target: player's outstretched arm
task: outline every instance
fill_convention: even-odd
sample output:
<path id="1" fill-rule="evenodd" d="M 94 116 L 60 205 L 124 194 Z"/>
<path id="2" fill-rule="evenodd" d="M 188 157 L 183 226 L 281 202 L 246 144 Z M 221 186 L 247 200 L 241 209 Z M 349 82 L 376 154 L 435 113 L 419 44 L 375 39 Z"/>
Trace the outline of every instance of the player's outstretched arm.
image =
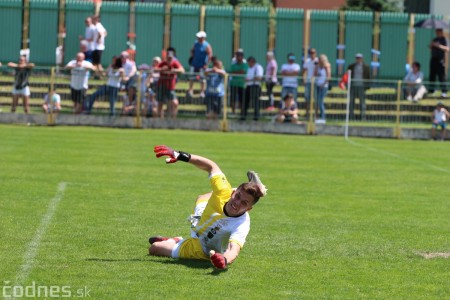
<path id="1" fill-rule="evenodd" d="M 221 171 L 217 164 L 209 159 L 198 155 L 186 153 L 187 152 L 173 150 L 173 149 L 167 146 L 163 145 L 158 145 L 153 148 L 157 158 L 164 156 L 167 156 L 166 163 L 174 163 L 178 161 L 182 161 L 187 162 L 209 173 L 209 174 L 220 173 Z"/>
<path id="2" fill-rule="evenodd" d="M 233 242 L 230 242 L 227 249 L 224 254 L 218 253 L 217 253 L 213 250 L 210 251 L 210 259 L 212 263 L 216 268 L 221 269 L 226 269 L 228 265 L 232 263 L 237 257 L 239 255 L 240 249 L 241 249 L 239 245 Z"/>

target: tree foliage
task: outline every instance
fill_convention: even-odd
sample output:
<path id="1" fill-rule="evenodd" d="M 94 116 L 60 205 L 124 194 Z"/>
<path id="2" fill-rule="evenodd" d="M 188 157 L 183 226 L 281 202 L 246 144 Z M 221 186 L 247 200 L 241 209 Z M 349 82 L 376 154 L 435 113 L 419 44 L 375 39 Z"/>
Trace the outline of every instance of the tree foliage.
<path id="1" fill-rule="evenodd" d="M 399 10 L 398 4 L 398 0 L 393 1 L 385 0 L 347 0 L 345 5 L 341 9 L 348 10 L 370 11 L 387 12 L 398 12 Z"/>

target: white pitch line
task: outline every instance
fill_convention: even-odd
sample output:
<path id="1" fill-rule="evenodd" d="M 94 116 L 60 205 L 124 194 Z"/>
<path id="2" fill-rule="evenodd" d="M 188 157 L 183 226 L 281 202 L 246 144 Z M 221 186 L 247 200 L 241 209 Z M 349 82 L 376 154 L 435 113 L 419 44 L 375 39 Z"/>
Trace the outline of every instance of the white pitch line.
<path id="1" fill-rule="evenodd" d="M 412 159 L 393 153 L 387 151 L 374 148 L 371 147 L 366 145 L 360 144 L 349 139 L 346 140 L 346 141 L 356 146 L 364 148 L 368 150 L 379 154 L 383 154 L 387 155 L 403 160 L 417 165 L 421 165 L 427 168 L 431 169 L 450 174 L 450 170 L 442 168 L 420 161 Z"/>
<path id="2" fill-rule="evenodd" d="M 58 204 L 63 197 L 67 182 L 60 182 L 58 186 L 57 192 L 54 198 L 50 202 L 46 214 L 44 215 L 33 239 L 28 246 L 27 250 L 24 256 L 23 263 L 19 271 L 16 276 L 16 285 L 22 285 L 27 279 L 33 266 L 36 254 L 37 254 L 41 241 L 47 229 L 56 210 Z"/>

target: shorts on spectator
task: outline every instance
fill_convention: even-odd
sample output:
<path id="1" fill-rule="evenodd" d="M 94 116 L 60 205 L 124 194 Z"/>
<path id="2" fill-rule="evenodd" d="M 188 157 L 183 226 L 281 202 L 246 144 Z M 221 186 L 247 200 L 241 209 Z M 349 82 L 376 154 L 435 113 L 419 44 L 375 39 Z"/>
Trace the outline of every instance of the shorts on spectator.
<path id="1" fill-rule="evenodd" d="M 137 82 L 138 76 L 136 75 L 132 77 L 126 82 L 125 83 L 125 89 L 133 88 L 137 88 Z"/>
<path id="2" fill-rule="evenodd" d="M 447 126 L 445 121 L 442 121 L 438 123 L 432 123 L 432 128 L 436 128 L 440 126 L 442 129 L 446 129 Z"/>
<path id="3" fill-rule="evenodd" d="M 94 65 L 98 65 L 101 64 L 101 59 L 103 51 L 104 50 L 94 50 L 92 54 L 92 62 Z"/>
<path id="4" fill-rule="evenodd" d="M 207 95 L 205 99 L 206 104 L 207 108 L 207 113 L 208 113 L 212 112 L 218 114 L 216 115 L 220 115 L 222 106 L 223 98 L 222 96 L 211 96 Z"/>
<path id="5" fill-rule="evenodd" d="M 190 80 L 204 80 L 205 78 L 204 72 L 204 68 L 197 68 L 193 66 L 191 66 L 190 69 L 190 73 L 196 73 L 198 74 L 193 74 L 190 76 Z"/>
<path id="6" fill-rule="evenodd" d="M 14 87 L 13 86 L 12 94 L 15 95 L 30 96 L 31 93 L 30 92 L 29 86 L 27 86 L 21 89 L 17 89 Z"/>
<path id="7" fill-rule="evenodd" d="M 71 98 L 73 102 L 78 103 L 82 103 L 85 98 L 86 94 L 86 89 L 83 89 L 79 90 L 71 88 Z"/>
<path id="8" fill-rule="evenodd" d="M 168 101 L 172 101 L 176 99 L 176 94 L 174 90 L 171 90 L 164 86 L 158 86 L 157 88 L 157 92 L 156 97 L 157 95 L 157 101 L 160 103 L 167 103 Z"/>

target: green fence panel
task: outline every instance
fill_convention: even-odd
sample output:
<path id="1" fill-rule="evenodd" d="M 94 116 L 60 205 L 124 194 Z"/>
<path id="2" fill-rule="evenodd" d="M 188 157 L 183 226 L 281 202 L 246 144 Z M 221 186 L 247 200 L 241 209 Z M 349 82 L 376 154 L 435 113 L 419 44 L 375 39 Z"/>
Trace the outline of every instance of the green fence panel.
<path id="1" fill-rule="evenodd" d="M 323 54 L 327 55 L 332 69 L 332 76 L 335 76 L 337 68 L 336 67 L 336 54 L 337 52 L 336 47 L 338 43 L 339 16 L 337 11 L 330 11 L 314 10 L 311 12 L 310 39 L 310 47 L 315 48 L 318 55 Z"/>
<path id="2" fill-rule="evenodd" d="M 249 7 L 242 7 L 240 10 L 240 47 L 243 48 L 246 57 L 253 56 L 261 65 L 265 65 L 265 59 L 268 48 L 269 24 L 269 13 L 267 8 Z"/>
<path id="3" fill-rule="evenodd" d="M 372 60 L 372 56 L 373 26 L 373 12 L 358 12 L 350 11 L 345 13 L 345 62 L 346 68 L 355 61 L 355 53 L 363 53 L 365 63 L 370 65 Z"/>
<path id="4" fill-rule="evenodd" d="M 136 3 L 135 17 L 136 25 L 136 60 L 137 64 L 143 64 L 141 63 L 151 64 L 153 56 L 160 56 L 163 48 L 164 26 L 164 20 L 165 12 L 163 4 L 149 3 Z"/>
<path id="5" fill-rule="evenodd" d="M 107 31 L 107 35 L 105 39 L 105 49 L 102 55 L 102 65 L 104 66 L 110 64 L 112 57 L 119 55 L 123 51 L 128 49 L 127 40 L 128 42 L 129 24 L 129 3 L 124 1 L 119 1 L 115 2 L 102 2 L 101 12 L 100 10 L 101 22 Z"/>
<path id="6" fill-rule="evenodd" d="M 186 71 L 189 70 L 188 66 L 189 66 L 188 62 L 190 55 L 190 51 L 196 39 L 196 34 L 199 30 L 199 26 L 200 6 L 196 5 L 172 5 L 171 12 L 171 32 L 170 45 L 176 49 L 176 55 L 180 63 L 185 67 Z M 207 40 L 209 40 L 209 36 L 208 34 Z"/>
<path id="7" fill-rule="evenodd" d="M 17 62 L 20 54 L 21 45 L 22 41 L 22 1 L 10 0 L 0 0 L 0 25 L 2 29 L 0 32 L 0 40 L 2 41 L 3 45 L 7 45 L 7 47 L 3 46 L 0 52 L 0 61 L 4 64 L 11 61 Z"/>
<path id="8" fill-rule="evenodd" d="M 206 6 L 205 21 L 205 30 L 207 33 L 207 37 L 213 49 L 213 54 L 219 58 L 223 63 L 225 68 L 228 69 L 231 63 L 231 59 L 233 55 L 233 27 L 234 15 L 232 7 L 228 6 Z"/>
<path id="9" fill-rule="evenodd" d="M 407 61 L 408 47 L 408 38 L 409 18 L 408 14 L 394 13 L 381 13 L 380 26 L 381 31 L 380 36 L 380 50 L 381 54 L 379 58 L 380 63 L 379 76 L 383 78 L 396 79 L 402 79 L 405 75 L 405 66 Z"/>
<path id="10" fill-rule="evenodd" d="M 84 21 L 88 16 L 92 16 L 94 13 L 94 6 L 92 2 L 88 2 L 79 0 L 67 0 L 65 10 L 65 15 L 66 37 L 64 43 L 64 62 L 66 63 L 73 59 L 80 50 L 79 35 L 84 36 L 85 32 L 85 25 Z"/>
<path id="11" fill-rule="evenodd" d="M 278 8 L 276 11 L 276 32 L 275 51 L 276 57 L 280 66 L 286 60 L 287 54 L 292 52 L 296 54 L 299 59 L 303 55 L 304 23 L 304 11 L 299 9 L 290 9 Z"/>
<path id="12" fill-rule="evenodd" d="M 55 52 L 58 40 L 57 33 L 58 35 L 58 0 L 30 0 L 30 47 L 30 56 L 33 63 L 40 65 L 55 65 L 56 61 Z"/>
<path id="13" fill-rule="evenodd" d="M 430 79 L 429 78 L 429 66 L 431 55 L 429 46 L 432 40 L 435 37 L 435 33 L 433 29 L 415 28 L 415 43 L 414 56 L 414 60 L 419 62 L 421 65 L 421 70 L 423 73 L 426 80 Z M 415 21 L 416 23 L 422 20 L 427 19 L 433 16 L 426 14 L 417 14 L 415 17 Z M 442 16 L 435 16 L 436 19 L 442 19 Z"/>

